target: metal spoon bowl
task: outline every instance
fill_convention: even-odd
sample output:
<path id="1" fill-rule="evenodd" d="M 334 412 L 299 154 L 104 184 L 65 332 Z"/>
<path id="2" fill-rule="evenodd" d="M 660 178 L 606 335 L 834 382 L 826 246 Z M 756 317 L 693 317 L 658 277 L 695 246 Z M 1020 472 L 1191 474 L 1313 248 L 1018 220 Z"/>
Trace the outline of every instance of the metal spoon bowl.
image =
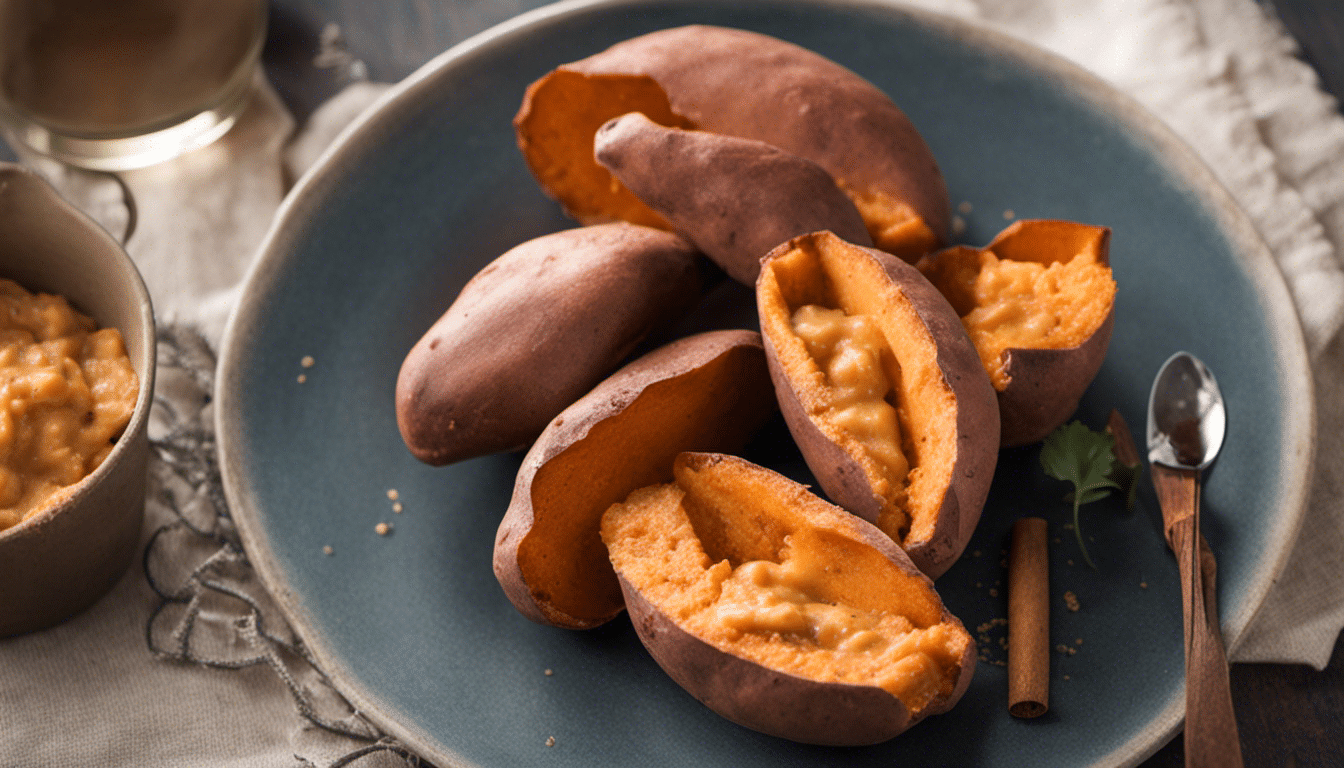
<path id="1" fill-rule="evenodd" d="M 1166 360 L 1155 379 L 1150 394 L 1147 427 L 1147 440 L 1150 462 L 1178 468 L 1202 470 L 1211 464 L 1220 450 L 1226 430 L 1226 413 L 1223 398 L 1213 373 L 1198 359 L 1187 352 L 1177 352 Z"/>

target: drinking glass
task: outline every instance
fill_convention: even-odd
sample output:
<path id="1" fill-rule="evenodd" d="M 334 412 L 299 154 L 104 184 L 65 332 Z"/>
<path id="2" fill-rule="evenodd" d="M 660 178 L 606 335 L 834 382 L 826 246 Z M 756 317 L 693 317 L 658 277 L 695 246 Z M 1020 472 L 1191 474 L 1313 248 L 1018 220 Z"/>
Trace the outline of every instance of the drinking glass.
<path id="1" fill-rule="evenodd" d="M 76 166 L 109 172 L 152 165 L 207 144 L 227 132 L 246 105 L 265 36 L 266 0 L 0 0 L 0 124 L 11 142 Z"/>

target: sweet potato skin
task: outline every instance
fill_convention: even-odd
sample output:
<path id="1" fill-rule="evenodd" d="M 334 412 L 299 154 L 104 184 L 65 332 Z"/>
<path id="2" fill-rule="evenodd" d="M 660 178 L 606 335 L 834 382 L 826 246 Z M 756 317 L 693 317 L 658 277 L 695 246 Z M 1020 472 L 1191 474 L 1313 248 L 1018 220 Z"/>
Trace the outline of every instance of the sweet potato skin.
<path id="1" fill-rule="evenodd" d="M 800 234 L 826 229 L 857 245 L 873 244 L 859 211 L 821 166 L 759 141 L 718 134 L 660 126 L 639 113 L 631 113 L 607 122 L 595 135 L 595 156 L 617 179 L 738 282 L 753 287 L 760 270 L 760 259 L 778 244 Z"/>
<path id="2" fill-rule="evenodd" d="M 526 445 L 560 412 L 612 371 L 653 330 L 684 315 L 701 293 L 700 258 L 692 245 L 669 232 L 622 222 L 560 231 L 529 240 L 503 254 L 471 279 L 445 312 L 408 353 L 399 372 L 395 396 L 397 422 L 405 444 L 417 458 L 437 466 Z"/>
<path id="3" fill-rule="evenodd" d="M 959 558 L 976 529 L 991 484 L 1000 440 L 998 402 L 991 384 L 958 316 L 940 292 L 913 266 L 881 250 L 851 246 L 854 257 L 873 261 L 913 305 L 924 327 L 937 344 L 939 368 L 956 401 L 956 458 L 931 531 L 925 537 L 907 537 L 901 544 L 918 569 L 935 580 Z M 781 412 L 810 469 L 829 497 L 840 506 L 869 521 L 876 521 L 885 501 L 873 489 L 861 465 L 813 422 L 791 379 L 779 361 L 779 350 L 767 323 L 763 322 L 763 338 Z M 830 232 L 805 234 L 780 245 L 764 258 L 763 264 L 787 253 L 799 244 L 834 237 Z M 758 301 L 763 302 L 758 281 Z"/>
<path id="4" fill-rule="evenodd" d="M 726 329 L 686 337 L 652 351 L 617 371 L 553 420 L 527 453 L 517 474 L 513 496 L 497 532 L 493 558 L 494 573 L 510 602 L 526 617 L 539 623 L 570 629 L 587 629 L 607 622 L 624 610 L 624 602 L 598 531 L 602 512 L 637 488 L 672 479 L 672 459 L 683 450 L 737 450 L 777 410 L 758 332 Z M 715 379 L 699 413 L 678 410 L 679 417 L 702 422 L 682 429 L 654 429 L 642 415 L 622 421 L 643 396 L 668 408 L 687 403 L 666 395 L 668 383 L 694 375 L 709 365 L 722 363 L 724 376 Z M 597 429 L 607 429 L 602 435 L 611 452 L 601 466 L 583 466 L 559 476 L 546 475 L 548 464 L 553 466 Z M 557 516 L 567 516 L 581 534 L 572 536 L 551 535 L 542 527 Z M 591 488 L 607 484 L 582 506 L 563 494 L 566 484 Z M 543 561 L 571 563 L 561 577 L 545 578 Z M 663 442 L 648 452 L 633 447 L 640 434 Z"/>
<path id="5" fill-rule="evenodd" d="M 1080 345 L 1065 349 L 1012 349 L 1005 351 L 1005 371 L 1011 378 L 1007 387 L 998 393 L 1001 422 L 1001 442 L 1004 447 L 1029 445 L 1040 441 L 1069 419 L 1077 409 L 1083 395 L 1100 369 L 1106 355 L 1114 324 L 1114 310 L 1113 306 L 1101 326 Z"/>
<path id="6" fill-rule="evenodd" d="M 884 204 L 905 206 L 923 222 L 913 229 L 896 230 L 869 220 L 874 242 L 912 262 L 947 241 L 952 216 L 945 182 L 931 151 L 909 119 L 880 89 L 852 71 L 816 53 L 774 37 L 744 30 L 701 25 L 663 29 L 627 40 L 587 58 L 561 66 L 556 72 L 577 74 L 589 78 L 629 77 L 650 80 L 666 94 L 647 107 L 656 122 L 761 141 L 820 165 L 847 190 L 859 197 L 881 196 Z M 543 187 L 580 221 L 602 220 L 614 213 L 585 207 L 587 202 L 553 186 L 535 156 L 541 131 L 532 127 L 538 103 L 546 101 L 544 77 L 530 87 L 515 121 L 519 144 Z M 633 108 L 617 103 L 608 117 L 615 117 Z M 653 221 L 647 211 L 634 220 Z"/>
<path id="7" fill-rule="evenodd" d="M 876 744 L 891 739 L 928 716 L 949 711 L 968 689 L 977 662 L 975 644 L 969 641 L 958 663 L 959 673 L 951 693 L 930 703 L 915 717 L 898 697 L 879 687 L 837 682 L 824 682 L 774 670 L 721 649 L 682 628 L 677 622 L 644 597 L 628 579 L 617 573 L 635 632 L 658 664 L 687 692 L 722 716 L 744 727 L 799 742 L 832 746 L 856 746 Z M 924 581 L 931 592 L 934 585 L 890 538 L 865 521 L 847 515 L 849 536 L 877 550 L 901 570 Z M 712 454 L 684 454 L 677 459 L 677 473 L 701 471 L 711 465 L 726 463 L 752 467 L 761 472 L 776 474 L 735 457 Z M 806 488 L 778 475 L 775 482 L 803 495 Z M 961 625 L 943 606 L 941 621 Z"/>

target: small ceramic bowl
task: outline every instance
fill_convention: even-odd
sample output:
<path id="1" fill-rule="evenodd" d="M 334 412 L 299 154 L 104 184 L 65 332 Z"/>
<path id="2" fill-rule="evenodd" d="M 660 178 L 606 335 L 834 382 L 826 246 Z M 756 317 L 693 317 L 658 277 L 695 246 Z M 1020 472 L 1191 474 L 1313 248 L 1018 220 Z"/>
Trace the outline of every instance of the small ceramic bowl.
<path id="1" fill-rule="evenodd" d="M 144 510 L 148 449 L 147 426 L 155 373 L 155 325 L 149 296 L 138 271 L 118 242 L 86 216 L 62 199 L 50 185 L 28 170 L 0 162 L 0 277 L 12 279 L 31 291 L 64 295 L 76 310 L 90 316 L 101 326 L 119 329 L 141 386 L 131 418 L 108 457 L 59 501 L 26 520 L 0 532 L 0 638 L 49 627 L 81 611 L 105 594 L 127 569 L 138 547 Z"/>

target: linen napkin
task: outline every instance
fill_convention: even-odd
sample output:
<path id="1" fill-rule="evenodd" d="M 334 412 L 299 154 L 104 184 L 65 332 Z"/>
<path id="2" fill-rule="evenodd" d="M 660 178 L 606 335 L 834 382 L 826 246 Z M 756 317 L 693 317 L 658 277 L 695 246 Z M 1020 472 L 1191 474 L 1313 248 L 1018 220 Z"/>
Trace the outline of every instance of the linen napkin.
<path id="1" fill-rule="evenodd" d="M 136 222 L 126 246 L 146 277 L 161 325 L 159 379 L 151 434 L 155 447 L 145 533 L 146 568 L 133 567 L 111 594 L 85 613 L 52 630 L 0 642 L 0 711 L 5 713 L 0 765 L 108 765 L 311 766 L 357 758 L 360 766 L 403 764 L 414 757 L 381 735 L 324 682 L 251 572 L 226 515 L 214 461 L 210 397 L 214 357 L 225 320 L 271 218 L 292 179 L 318 157 L 337 132 L 387 87 L 367 83 L 348 88 L 313 115 L 299 133 L 266 83 L 259 81 L 248 113 L 222 141 L 165 165 L 123 175 L 136 203 Z M 1137 99 L 1195 147 L 1251 216 L 1285 272 L 1313 355 L 1318 401 L 1316 478 L 1301 540 L 1263 609 L 1232 654 L 1233 660 L 1326 664 L 1344 617 L 1344 335 L 1344 249 L 1344 121 L 1280 26 L 1251 0 L 917 0 L 916 5 L 985 23 L 1075 60 Z M 24 157 L 115 234 L 124 233 L 131 219 L 120 188 L 104 179 Z"/>

